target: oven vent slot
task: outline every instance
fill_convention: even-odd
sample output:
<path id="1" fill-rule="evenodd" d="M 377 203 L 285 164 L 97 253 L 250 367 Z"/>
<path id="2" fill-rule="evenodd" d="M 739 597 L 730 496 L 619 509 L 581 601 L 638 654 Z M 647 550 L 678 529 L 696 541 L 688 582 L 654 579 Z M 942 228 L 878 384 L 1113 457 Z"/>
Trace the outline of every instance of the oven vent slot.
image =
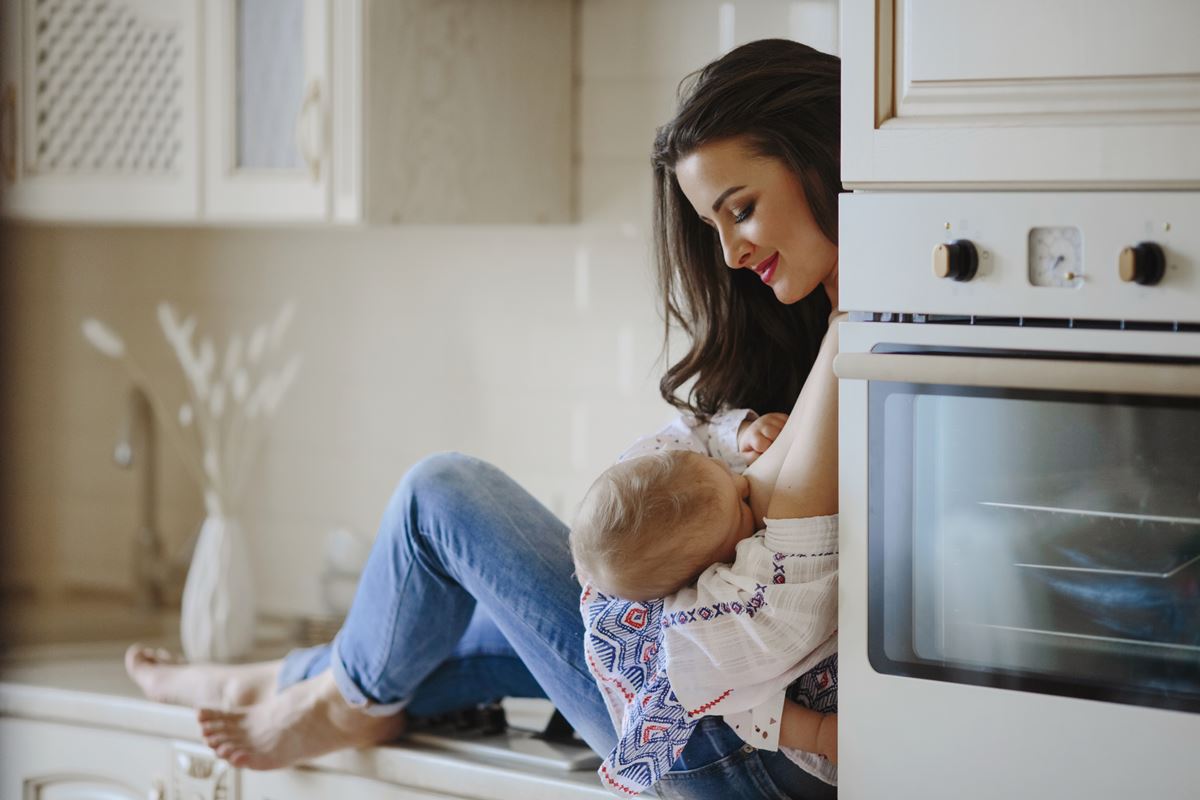
<path id="1" fill-rule="evenodd" d="M 1200 332 L 1200 323 L 1133 320 L 1123 320 L 971 315 L 957 314 L 932 314 L 889 312 L 857 312 L 849 312 L 849 320 L 853 322 L 868 322 L 1005 327 L 1107 330 L 1142 331 L 1193 333 Z"/>

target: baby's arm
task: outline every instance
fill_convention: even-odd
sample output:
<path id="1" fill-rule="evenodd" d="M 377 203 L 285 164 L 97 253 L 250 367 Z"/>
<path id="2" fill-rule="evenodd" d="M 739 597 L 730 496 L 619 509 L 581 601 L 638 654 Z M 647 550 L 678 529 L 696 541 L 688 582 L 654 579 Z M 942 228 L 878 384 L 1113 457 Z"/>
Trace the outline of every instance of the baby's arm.
<path id="1" fill-rule="evenodd" d="M 779 736 L 779 744 L 784 747 L 822 755 L 836 765 L 837 761 L 837 714 L 824 714 L 807 708 L 791 700 L 785 700 Z"/>
<path id="2" fill-rule="evenodd" d="M 837 512 L 837 380 L 832 371 L 832 362 L 838 350 L 837 318 L 827 332 L 808 378 L 787 422 L 774 444 L 744 472 L 751 486 L 751 506 L 758 521 L 767 516 L 774 518 L 793 518 L 829 515 Z M 784 495 L 775 507 L 777 493 Z"/>

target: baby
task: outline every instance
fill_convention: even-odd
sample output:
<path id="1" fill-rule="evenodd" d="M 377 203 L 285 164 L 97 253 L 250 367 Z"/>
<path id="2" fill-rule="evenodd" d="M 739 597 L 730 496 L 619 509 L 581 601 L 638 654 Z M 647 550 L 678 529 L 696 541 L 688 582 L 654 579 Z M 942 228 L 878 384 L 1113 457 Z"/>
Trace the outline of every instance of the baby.
<path id="1" fill-rule="evenodd" d="M 602 592 L 629 600 L 644 601 L 669 596 L 696 582 L 702 572 L 715 563 L 734 563 L 737 545 L 755 534 L 755 519 L 749 502 L 750 486 L 746 477 L 734 473 L 720 460 L 690 451 L 663 450 L 620 462 L 600 475 L 586 495 L 569 538 L 577 572 Z"/>
<path id="2" fill-rule="evenodd" d="M 800 399 L 780 436 L 745 475 L 736 474 L 721 461 L 692 451 L 664 450 L 625 460 L 603 472 L 586 494 L 570 536 L 572 554 L 585 590 L 581 602 L 588 629 L 586 644 L 589 665 L 605 697 L 622 741 L 601 770 L 602 777 L 625 795 L 646 789 L 640 770 L 652 758 L 660 774 L 670 767 L 699 716 L 720 715 L 750 744 L 774 751 L 779 745 L 792 760 L 827 782 L 836 783 L 836 715 L 819 711 L 836 708 L 837 536 L 836 382 L 831 367 L 837 336 L 828 336 Z M 827 692 L 807 709 L 784 694 L 803 674 L 808 685 L 814 668 L 828 664 Z M 672 744 L 663 754 L 647 753 L 647 730 Z"/>

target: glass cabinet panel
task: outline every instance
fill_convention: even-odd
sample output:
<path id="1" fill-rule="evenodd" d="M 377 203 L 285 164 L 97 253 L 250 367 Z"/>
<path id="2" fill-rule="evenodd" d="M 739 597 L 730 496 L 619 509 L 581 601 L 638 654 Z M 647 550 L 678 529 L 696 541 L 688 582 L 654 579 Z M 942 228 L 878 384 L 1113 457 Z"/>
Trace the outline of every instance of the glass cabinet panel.
<path id="1" fill-rule="evenodd" d="M 876 382 L 870 385 L 870 607 L 869 636 L 872 664 L 881 672 L 1200 711 L 1200 401 L 1123 395 L 973 388 Z"/>
<path id="2" fill-rule="evenodd" d="M 240 169 L 299 169 L 303 163 L 297 140 L 297 128 L 304 101 L 305 83 L 305 0 L 237 0 L 236 16 L 236 166 Z"/>
<path id="3" fill-rule="evenodd" d="M 207 0 L 205 6 L 207 68 L 205 216 L 211 220 L 318 220 L 326 218 L 329 204 L 329 44 L 331 39 L 330 0 Z"/>

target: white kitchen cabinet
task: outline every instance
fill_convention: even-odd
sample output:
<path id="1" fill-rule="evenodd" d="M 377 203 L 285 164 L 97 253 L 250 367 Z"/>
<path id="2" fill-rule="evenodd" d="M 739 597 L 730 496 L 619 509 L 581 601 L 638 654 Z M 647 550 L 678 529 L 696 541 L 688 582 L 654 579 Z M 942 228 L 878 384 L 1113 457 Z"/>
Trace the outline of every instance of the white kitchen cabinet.
<path id="1" fill-rule="evenodd" d="M 554 0 L 32 0 L 5 0 L 3 52 L 0 58 L 0 172 L 5 183 L 1 208 L 8 217 L 50 220 L 226 223 L 285 222 L 519 224 L 567 222 L 572 217 L 572 3 Z"/>
<path id="2" fill-rule="evenodd" d="M 554 0 L 339 0 L 334 3 L 334 61 L 333 116 L 334 215 L 337 220 L 395 223 L 562 223 L 571 219 L 572 129 L 572 2 Z"/>
<path id="3" fill-rule="evenodd" d="M 198 211 L 198 57 L 199 27 L 197 0 L 7 0 L 3 5 L 4 47 L 0 96 L 0 159 L 3 163 L 3 209 L 8 216 L 69 220 L 194 220 Z"/>
<path id="4" fill-rule="evenodd" d="M 123 732 L 24 719 L 0 718 L 0 797 L 33 800 L 167 800 L 171 772 L 171 745 L 167 740 Z"/>
<path id="5" fill-rule="evenodd" d="M 321 220 L 355 223 L 536 223 L 568 221 L 571 211 L 571 3 L 551 0 L 208 0 L 206 63 L 207 90 L 205 216 L 212 221 Z"/>
<path id="6" fill-rule="evenodd" d="M 1026 188 L 1197 188 L 1200 182 L 1200 53 L 1193 41 L 1200 24 L 1200 5 L 1192 0 L 1094 0 L 1066 3 L 1020 0 L 997 3 L 964 3 L 957 0 L 842 0 L 843 69 L 842 176 L 847 188 L 963 187 Z"/>

